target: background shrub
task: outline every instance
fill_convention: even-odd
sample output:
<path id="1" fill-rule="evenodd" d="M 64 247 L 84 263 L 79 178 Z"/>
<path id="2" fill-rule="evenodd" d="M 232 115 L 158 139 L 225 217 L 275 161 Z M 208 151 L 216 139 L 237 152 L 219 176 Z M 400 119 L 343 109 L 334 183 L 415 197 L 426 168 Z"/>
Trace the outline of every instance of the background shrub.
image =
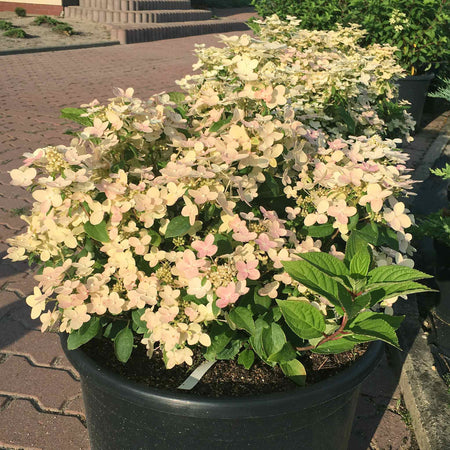
<path id="1" fill-rule="evenodd" d="M 62 22 L 55 19 L 49 16 L 45 15 L 41 15 L 41 16 L 36 17 L 33 22 L 33 24 L 40 26 L 40 25 L 44 25 L 55 26 L 59 24 L 62 24 Z"/>
<path id="2" fill-rule="evenodd" d="M 73 28 L 69 25 L 65 23 L 60 23 L 52 27 L 52 31 L 60 34 L 64 34 L 70 36 L 74 34 L 74 32 Z"/>
<path id="3" fill-rule="evenodd" d="M 26 17 L 26 11 L 25 9 L 21 7 L 18 7 L 14 9 L 15 13 L 18 17 Z"/>
<path id="4" fill-rule="evenodd" d="M 21 8 L 20 6 L 13 11 L 15 12 L 17 16 L 21 17 L 25 17 L 27 16 L 27 12 L 25 8 Z"/>
<path id="5" fill-rule="evenodd" d="M 16 38 L 27 38 L 27 34 L 26 33 L 23 29 L 19 28 L 11 28 L 4 32 L 3 34 L 5 37 Z"/>
<path id="6" fill-rule="evenodd" d="M 13 25 L 11 22 L 3 20 L 0 20 L 0 30 L 9 30 L 15 27 Z"/>

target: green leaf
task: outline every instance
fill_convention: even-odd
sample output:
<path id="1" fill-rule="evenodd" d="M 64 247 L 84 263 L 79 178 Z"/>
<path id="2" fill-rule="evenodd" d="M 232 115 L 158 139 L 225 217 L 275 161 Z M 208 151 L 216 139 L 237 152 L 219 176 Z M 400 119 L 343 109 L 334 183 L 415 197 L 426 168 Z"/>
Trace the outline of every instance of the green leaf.
<path id="1" fill-rule="evenodd" d="M 269 327 L 262 330 L 262 341 L 265 352 L 269 357 L 274 354 L 279 352 L 282 349 L 286 342 L 286 338 L 281 326 L 276 323 L 271 323 Z"/>
<path id="2" fill-rule="evenodd" d="M 122 321 L 118 321 L 110 322 L 105 328 L 103 332 L 103 336 L 109 339 L 115 339 L 116 335 L 124 328 L 127 327 L 127 321 Z"/>
<path id="3" fill-rule="evenodd" d="M 181 216 L 177 216 L 170 221 L 168 225 L 165 233 L 165 237 L 168 238 L 182 236 L 186 234 L 190 228 L 190 223 L 188 217 Z"/>
<path id="4" fill-rule="evenodd" d="M 227 117 L 229 118 L 223 119 L 222 119 L 214 123 L 210 128 L 210 132 L 216 132 L 223 126 L 231 122 L 232 116 Z"/>
<path id="5" fill-rule="evenodd" d="M 354 348 L 357 343 L 358 342 L 351 340 L 349 337 L 345 336 L 336 340 L 328 341 L 319 346 L 312 350 L 310 350 L 314 353 L 323 354 L 336 354 L 348 351 Z"/>
<path id="6" fill-rule="evenodd" d="M 415 269 L 410 268 L 406 266 L 396 265 L 391 265 L 385 266 L 378 267 L 369 272 L 369 276 L 370 278 L 369 283 L 372 284 L 376 283 L 393 282 L 398 282 L 409 281 L 428 278 L 432 278 L 432 276 L 422 272 Z"/>
<path id="7" fill-rule="evenodd" d="M 403 319 L 402 317 L 389 316 L 385 314 L 368 311 L 358 316 L 350 323 L 346 326 L 355 334 L 374 337 L 384 341 L 398 348 L 399 348 L 398 338 L 395 331 L 394 326 L 398 327 Z"/>
<path id="8" fill-rule="evenodd" d="M 310 339 L 323 336 L 326 325 L 323 314 L 319 311 L 307 301 L 283 300 L 277 300 L 277 301 L 287 325 L 300 337 L 304 339 Z"/>
<path id="9" fill-rule="evenodd" d="M 229 254 L 232 253 L 233 249 L 232 245 L 228 236 L 221 234 L 216 234 L 214 237 L 214 243 L 218 248 L 217 252 L 216 252 L 215 256 L 221 256 L 225 254 Z"/>
<path id="10" fill-rule="evenodd" d="M 69 107 L 70 108 L 65 108 L 61 110 L 61 116 L 59 117 L 73 121 L 86 127 L 88 126 L 92 126 L 93 122 L 91 118 L 87 117 L 81 117 L 81 115 L 86 113 L 87 111 L 84 109 L 77 108 L 73 108 Z"/>
<path id="11" fill-rule="evenodd" d="M 88 222 L 84 223 L 84 229 L 87 235 L 93 239 L 100 242 L 106 243 L 110 241 L 107 230 L 106 226 L 106 222 L 103 220 L 102 222 L 96 225 L 94 225 L 90 222 Z"/>
<path id="12" fill-rule="evenodd" d="M 368 286 L 369 291 L 371 295 L 371 301 L 368 306 L 371 307 L 380 302 L 387 299 L 401 295 L 407 295 L 415 293 L 424 292 L 435 292 L 435 290 L 416 282 L 408 281 L 407 282 L 391 283 L 385 284 L 381 283 Z"/>
<path id="13" fill-rule="evenodd" d="M 224 350 L 235 334 L 233 330 L 225 323 L 214 322 L 210 329 L 209 333 L 211 340 L 211 345 L 207 349 L 204 355 L 207 360 L 215 360 L 217 355 L 223 350 Z"/>
<path id="14" fill-rule="evenodd" d="M 332 224 L 327 223 L 325 224 L 318 225 L 314 225 L 307 227 L 303 227 L 302 229 L 302 233 L 306 234 L 308 236 L 315 238 L 321 238 L 329 236 L 333 233 L 335 229 L 333 228 Z"/>
<path id="15" fill-rule="evenodd" d="M 142 334 L 149 330 L 148 329 L 147 323 L 142 320 L 141 321 L 141 317 L 145 311 L 145 308 L 140 308 L 142 309 L 133 310 L 132 313 L 133 326 L 136 332 L 140 334 Z"/>
<path id="16" fill-rule="evenodd" d="M 101 328 L 101 324 L 99 318 L 93 315 L 89 321 L 83 324 L 81 328 L 77 330 L 72 332 L 68 337 L 67 346 L 69 350 L 73 350 L 88 342 L 97 335 Z"/>
<path id="17" fill-rule="evenodd" d="M 352 258 L 350 262 L 350 271 L 352 275 L 356 274 L 365 276 L 368 274 L 372 261 L 372 256 L 368 246 L 359 248 Z"/>
<path id="18" fill-rule="evenodd" d="M 303 365 L 296 359 L 286 362 L 280 363 L 280 367 L 283 372 L 286 376 L 297 384 L 297 385 L 304 386 L 306 382 L 306 371 Z"/>
<path id="19" fill-rule="evenodd" d="M 350 262 L 358 251 L 363 248 L 367 248 L 368 241 L 364 235 L 358 231 L 353 231 L 350 235 L 346 245 L 345 256 L 345 261 Z"/>
<path id="20" fill-rule="evenodd" d="M 216 354 L 216 359 L 219 360 L 227 360 L 234 359 L 234 357 L 239 353 L 242 343 L 238 340 L 233 340 L 229 342 L 225 348 Z"/>
<path id="21" fill-rule="evenodd" d="M 287 342 L 286 342 L 280 351 L 276 353 L 272 354 L 268 357 L 268 361 L 273 362 L 281 363 L 282 362 L 286 362 L 292 360 L 296 358 L 297 354 L 291 343 Z"/>
<path id="22" fill-rule="evenodd" d="M 158 247 L 160 244 L 162 240 L 162 239 L 159 233 L 154 230 L 150 229 L 148 229 L 148 233 L 151 237 L 151 244 Z"/>
<path id="23" fill-rule="evenodd" d="M 255 288 L 253 297 L 254 303 L 260 307 L 265 310 L 268 310 L 272 304 L 272 300 L 270 297 L 266 296 L 260 296 L 257 292 L 257 288 L 256 290 Z"/>
<path id="24" fill-rule="evenodd" d="M 288 261 L 283 262 L 283 266 L 290 276 L 301 283 L 309 289 L 326 298 L 332 303 L 345 309 L 350 306 L 352 302 L 352 298 L 349 292 L 340 284 L 305 261 Z"/>
<path id="25" fill-rule="evenodd" d="M 255 331 L 253 335 L 249 339 L 250 344 L 255 352 L 263 361 L 267 361 L 267 355 L 264 349 L 262 337 L 263 330 L 269 327 L 269 325 L 263 318 L 258 318 L 255 322 Z"/>
<path id="26" fill-rule="evenodd" d="M 278 181 L 270 173 L 264 173 L 265 181 L 259 186 L 258 193 L 259 198 L 272 198 L 281 196 L 283 193 L 282 187 Z"/>
<path id="27" fill-rule="evenodd" d="M 350 319 L 354 317 L 362 310 L 369 307 L 369 306 L 373 306 L 372 301 L 374 297 L 372 296 L 372 292 L 366 292 L 356 297 L 352 303 L 351 307 L 348 307 L 346 311 L 349 318 Z M 376 300 L 374 304 L 378 302 L 380 300 Z"/>
<path id="28" fill-rule="evenodd" d="M 299 256 L 317 268 L 328 275 L 332 276 L 337 276 L 350 275 L 349 271 L 344 263 L 340 260 L 329 253 L 317 252 L 300 253 Z"/>
<path id="29" fill-rule="evenodd" d="M 178 105 L 182 104 L 184 102 L 186 95 L 181 92 L 178 92 L 175 91 L 168 93 L 170 100 L 174 103 Z"/>
<path id="30" fill-rule="evenodd" d="M 242 329 L 247 331 L 252 335 L 255 331 L 255 326 L 253 318 L 251 311 L 246 308 L 238 306 L 230 311 L 228 315 L 229 318 L 238 329 Z"/>
<path id="31" fill-rule="evenodd" d="M 116 336 L 114 340 L 114 348 L 115 354 L 118 360 L 123 363 L 126 363 L 130 357 L 132 353 L 134 341 L 134 336 L 132 331 L 130 328 L 126 327 L 119 332 Z"/>
<path id="32" fill-rule="evenodd" d="M 238 363 L 244 366 L 246 368 L 245 369 L 249 370 L 253 364 L 255 359 L 255 355 L 253 351 L 249 349 L 244 349 L 239 355 L 238 359 Z"/>

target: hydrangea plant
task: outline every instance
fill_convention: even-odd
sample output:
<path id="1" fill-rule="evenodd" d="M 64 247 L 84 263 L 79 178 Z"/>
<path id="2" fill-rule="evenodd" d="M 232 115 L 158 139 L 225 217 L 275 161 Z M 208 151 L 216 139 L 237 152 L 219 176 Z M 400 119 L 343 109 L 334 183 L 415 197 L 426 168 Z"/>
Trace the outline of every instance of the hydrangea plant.
<path id="1" fill-rule="evenodd" d="M 127 362 L 135 345 L 145 344 L 149 357 L 159 348 L 168 369 L 192 361 L 195 349 L 209 359 L 236 359 L 248 369 L 257 356 L 270 365 L 279 364 L 286 375 L 303 385 L 306 375 L 297 355 L 309 350 L 324 353 L 342 352 L 361 342 L 381 339 L 398 346 L 395 331 L 401 320 L 373 310 L 380 303 L 391 304 L 397 296 L 428 289 L 415 281 L 428 276 L 412 268 L 409 227 L 414 219 L 398 197 L 405 194 L 412 184 L 405 163 L 408 157 L 396 148 L 396 140 L 383 137 L 391 127 L 375 111 L 379 101 L 394 94 L 388 82 L 399 70 L 388 61 L 389 49 L 359 50 L 352 38 L 354 28 L 332 33 L 295 34 L 290 25 L 274 19 L 260 24 L 263 31 L 258 40 L 247 36 L 224 38 L 225 48 L 198 49 L 200 74 L 179 81 L 187 93 L 159 94 L 145 101 L 134 97 L 133 89 L 119 90 L 107 104 L 93 103 L 63 110 L 63 117 L 72 118 L 84 126 L 68 146 L 47 146 L 25 155 L 24 166 L 11 171 L 12 184 L 29 188 L 35 201 L 25 233 L 9 240 L 8 258 L 14 261 L 28 260 L 39 265 L 34 293 L 26 298 L 33 318 L 40 318 L 43 330 L 53 327 L 70 334 L 67 345 L 73 349 L 100 335 L 114 341 L 117 359 Z M 342 99 L 343 115 L 337 107 L 326 110 L 330 97 Z M 272 31 L 283 25 L 288 30 L 275 42 Z M 342 37 L 341 50 L 330 50 Z M 293 45 L 286 44 L 286 33 L 293 37 Z M 409 128 L 400 120 L 395 127 Z M 331 92 L 325 79 L 333 81 Z"/>

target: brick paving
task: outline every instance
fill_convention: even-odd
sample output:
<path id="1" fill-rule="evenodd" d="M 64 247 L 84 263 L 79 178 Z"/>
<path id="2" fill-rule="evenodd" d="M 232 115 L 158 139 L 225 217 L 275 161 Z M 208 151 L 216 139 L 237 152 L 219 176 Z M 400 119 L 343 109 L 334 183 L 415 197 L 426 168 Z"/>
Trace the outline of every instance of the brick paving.
<path id="1" fill-rule="evenodd" d="M 9 176 L 7 172 L 20 164 L 22 154 L 45 145 L 67 143 L 70 138 L 62 134 L 70 125 L 59 117 L 60 108 L 71 106 L 78 106 L 95 98 L 103 102 L 112 96 L 112 87 L 134 87 L 137 96 L 145 97 L 157 92 L 176 90 L 174 80 L 189 72 L 195 59 L 193 52 L 195 43 L 215 44 L 218 40 L 213 34 L 144 44 L 43 53 L 4 56 L 0 57 L 0 165 L 0 258 L 6 253 L 5 240 L 23 230 L 24 224 L 18 216 L 20 209 L 30 207 L 30 197 L 25 190 L 9 185 Z M 54 334 L 40 334 L 37 321 L 29 319 L 29 310 L 23 299 L 34 290 L 33 272 L 23 263 L 13 263 L 0 259 L 0 449 L 87 450 L 89 447 L 78 376 L 65 357 Z M 396 379 L 385 359 L 377 371 L 363 386 L 349 450 L 415 449 L 414 436 L 399 413 L 400 396 Z M 450 116 L 447 112 L 432 122 L 416 138 L 416 142 L 405 149 L 412 154 L 411 167 L 415 168 Z"/>

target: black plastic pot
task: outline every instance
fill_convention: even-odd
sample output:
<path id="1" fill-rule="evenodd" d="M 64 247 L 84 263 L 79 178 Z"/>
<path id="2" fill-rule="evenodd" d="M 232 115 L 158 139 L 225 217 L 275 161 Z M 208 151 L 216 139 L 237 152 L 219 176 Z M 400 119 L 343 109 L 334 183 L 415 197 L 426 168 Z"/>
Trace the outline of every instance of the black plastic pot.
<path id="1" fill-rule="evenodd" d="M 68 358 L 80 374 L 92 450 L 136 450 L 140 449 L 205 450 L 275 449 L 280 450 L 346 450 L 350 434 L 361 383 L 374 370 L 381 358 L 384 346 L 381 342 L 372 343 L 366 353 L 350 368 L 338 375 L 315 385 L 283 393 L 270 394 L 258 397 L 213 399 L 155 389 L 133 383 L 101 367 L 80 350 L 67 351 L 66 338 L 62 337 L 62 344 Z"/>
<path id="2" fill-rule="evenodd" d="M 416 130 L 420 128 L 424 105 L 427 96 L 429 84 L 434 77 L 434 73 L 426 73 L 426 74 L 415 76 L 408 76 L 399 80 L 398 79 L 399 93 L 399 99 L 409 101 L 411 104 L 409 111 L 416 123 Z"/>

